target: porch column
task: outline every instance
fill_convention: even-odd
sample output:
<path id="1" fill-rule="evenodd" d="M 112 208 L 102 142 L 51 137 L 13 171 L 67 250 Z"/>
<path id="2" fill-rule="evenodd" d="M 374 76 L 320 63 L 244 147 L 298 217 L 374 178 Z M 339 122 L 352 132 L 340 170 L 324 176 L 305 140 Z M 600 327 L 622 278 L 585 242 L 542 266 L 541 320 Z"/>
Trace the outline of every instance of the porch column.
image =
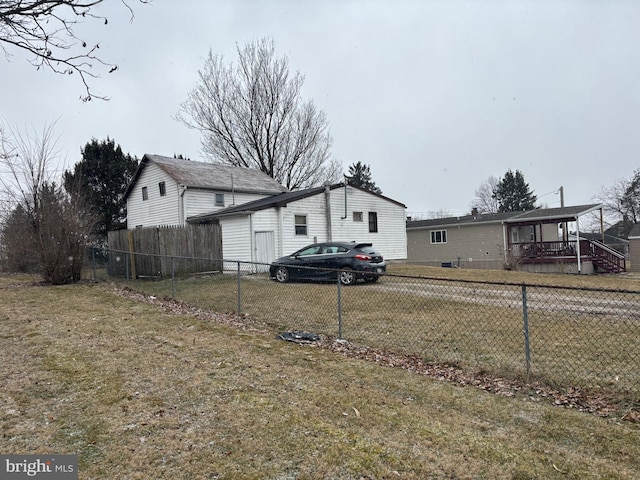
<path id="1" fill-rule="evenodd" d="M 508 242 L 510 242 L 510 235 L 509 228 L 508 224 L 507 224 L 503 222 L 502 224 L 503 228 L 503 248 L 504 264 L 506 265 L 508 261 L 509 246 Z"/>

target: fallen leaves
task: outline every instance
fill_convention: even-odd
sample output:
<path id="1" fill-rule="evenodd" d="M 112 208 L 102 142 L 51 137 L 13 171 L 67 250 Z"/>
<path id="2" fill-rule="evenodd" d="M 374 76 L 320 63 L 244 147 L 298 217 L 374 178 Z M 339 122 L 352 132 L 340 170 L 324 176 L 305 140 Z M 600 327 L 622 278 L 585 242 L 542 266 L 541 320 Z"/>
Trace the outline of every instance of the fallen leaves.
<path id="1" fill-rule="evenodd" d="M 576 387 L 570 387 L 563 391 L 537 384 L 528 384 L 508 379 L 486 375 L 464 370 L 451 365 L 425 361 L 416 355 L 406 355 L 354 344 L 344 340 L 334 340 L 320 335 L 320 342 L 305 342 L 351 358 L 358 358 L 389 367 L 402 369 L 442 381 L 453 383 L 463 386 L 472 386 L 500 396 L 513 397 L 518 394 L 528 395 L 531 400 L 550 399 L 555 406 L 574 409 L 583 412 L 595 414 L 602 417 L 613 417 L 620 415 L 619 419 L 640 424 L 640 403 L 636 402 L 626 406 L 622 411 L 619 403 L 611 392 L 581 389 Z M 116 289 L 116 295 L 140 302 L 157 304 L 166 314 L 181 315 L 189 315 L 246 330 L 265 332 L 267 328 L 261 328 L 247 316 L 230 313 L 213 312 L 171 299 L 160 299 L 137 292 L 128 288 Z M 360 417 L 358 410 L 353 407 L 356 417 Z"/>

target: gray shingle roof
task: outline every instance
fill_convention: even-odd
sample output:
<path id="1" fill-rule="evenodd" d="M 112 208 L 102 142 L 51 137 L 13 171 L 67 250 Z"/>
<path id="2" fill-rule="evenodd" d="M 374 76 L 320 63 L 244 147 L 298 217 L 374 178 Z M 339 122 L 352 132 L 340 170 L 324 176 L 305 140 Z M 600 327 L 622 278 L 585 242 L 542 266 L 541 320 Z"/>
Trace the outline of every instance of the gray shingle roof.
<path id="1" fill-rule="evenodd" d="M 640 238 L 640 223 L 637 223 L 636 225 L 635 223 L 630 233 L 629 234 L 629 238 L 631 239 Z"/>
<path id="2" fill-rule="evenodd" d="M 240 167 L 178 159 L 159 155 L 145 154 L 131 183 L 125 193 L 127 195 L 144 169 L 149 163 L 153 163 L 160 167 L 178 183 L 187 187 L 225 191 L 246 192 L 271 195 L 286 192 L 288 189 L 258 169 Z"/>
<path id="3" fill-rule="evenodd" d="M 567 221 L 595 210 L 601 206 L 600 204 L 583 205 L 545 209 L 538 209 L 521 212 L 508 212 L 489 214 L 467 215 L 463 216 L 413 221 L 407 221 L 407 229 L 413 229 L 458 226 L 467 224 L 494 223 L 509 223 L 543 221 Z"/>

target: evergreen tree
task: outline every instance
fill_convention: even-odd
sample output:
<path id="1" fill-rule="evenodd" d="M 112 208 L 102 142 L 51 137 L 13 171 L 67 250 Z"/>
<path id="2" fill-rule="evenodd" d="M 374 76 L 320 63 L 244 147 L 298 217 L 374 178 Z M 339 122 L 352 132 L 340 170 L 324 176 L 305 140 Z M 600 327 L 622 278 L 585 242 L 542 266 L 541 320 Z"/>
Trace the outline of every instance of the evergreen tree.
<path id="1" fill-rule="evenodd" d="M 640 221 L 640 168 L 634 172 L 634 176 L 628 184 L 624 193 L 619 200 L 619 204 L 622 210 L 623 223 L 624 222 L 628 224 L 627 229 L 630 231 L 633 224 Z M 624 232 L 628 234 L 629 232 Z"/>
<path id="2" fill-rule="evenodd" d="M 137 158 L 123 153 L 121 147 L 114 140 L 107 137 L 106 141 L 100 141 L 93 139 L 82 148 L 82 160 L 75 165 L 73 172 L 65 170 L 64 177 L 64 186 L 68 193 L 81 192 L 86 198 L 98 218 L 94 233 L 104 239 L 109 231 L 123 228 L 126 224 L 126 204 L 122 197 L 136 170 L 138 163 Z"/>
<path id="3" fill-rule="evenodd" d="M 349 167 L 349 174 L 346 176 L 349 184 L 378 194 L 382 193 L 381 189 L 375 185 L 371 178 L 371 173 L 369 165 L 364 164 L 359 161 Z"/>
<path id="4" fill-rule="evenodd" d="M 510 168 L 503 178 L 499 180 L 494 190 L 494 196 L 498 203 L 498 212 L 511 212 L 531 210 L 536 208 L 535 203 L 538 199 L 529 188 L 528 182 L 526 183 L 522 174 L 519 170 L 513 172 Z"/>

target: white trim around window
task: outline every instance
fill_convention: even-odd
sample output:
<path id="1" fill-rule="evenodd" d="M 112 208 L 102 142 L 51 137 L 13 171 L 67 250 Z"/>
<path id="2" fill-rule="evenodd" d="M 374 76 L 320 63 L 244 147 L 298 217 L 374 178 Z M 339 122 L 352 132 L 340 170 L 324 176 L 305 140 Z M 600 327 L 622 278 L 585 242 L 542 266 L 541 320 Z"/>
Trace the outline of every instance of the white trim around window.
<path id="1" fill-rule="evenodd" d="M 307 215 L 299 215 L 295 214 L 294 217 L 295 235 L 300 236 L 307 236 L 308 232 L 307 225 Z"/>
<path id="2" fill-rule="evenodd" d="M 447 230 L 431 230 L 430 233 L 430 243 L 433 244 L 442 244 L 447 243 Z"/>

